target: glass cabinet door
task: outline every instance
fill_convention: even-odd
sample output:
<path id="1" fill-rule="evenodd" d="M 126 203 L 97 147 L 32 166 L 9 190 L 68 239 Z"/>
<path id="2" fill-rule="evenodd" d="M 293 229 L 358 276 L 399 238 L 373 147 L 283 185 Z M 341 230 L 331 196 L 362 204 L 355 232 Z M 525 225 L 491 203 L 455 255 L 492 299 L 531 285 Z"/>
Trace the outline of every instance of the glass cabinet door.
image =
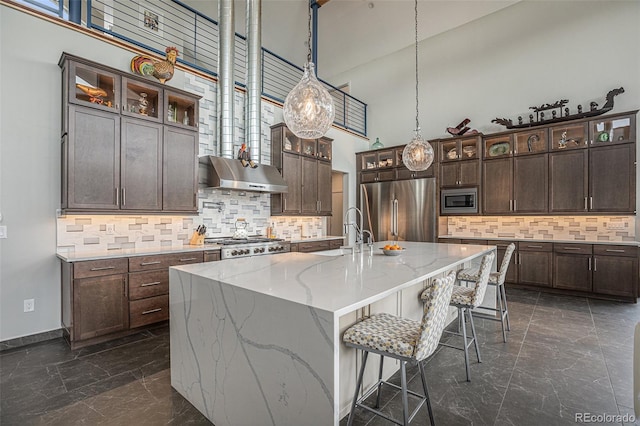
<path id="1" fill-rule="evenodd" d="M 447 141 L 442 141 L 440 144 L 440 153 L 439 157 L 441 162 L 444 162 L 458 160 L 460 157 L 458 142 L 457 140 L 449 140 Z"/>
<path id="2" fill-rule="evenodd" d="M 198 123 L 198 115 L 197 100 L 193 98 L 187 97 L 177 93 L 165 90 L 164 115 L 164 123 L 190 128 L 197 127 Z"/>
<path id="3" fill-rule="evenodd" d="M 483 139 L 484 149 L 484 158 L 497 158 L 511 156 L 513 151 L 511 134 L 502 135 L 486 138 Z"/>
<path id="4" fill-rule="evenodd" d="M 301 152 L 301 139 L 288 129 L 289 128 L 284 127 L 284 139 L 282 149 L 284 151 L 299 153 Z"/>
<path id="5" fill-rule="evenodd" d="M 385 150 L 377 152 L 377 168 L 390 167 L 395 167 L 395 149 L 388 149 L 390 150 Z"/>
<path id="6" fill-rule="evenodd" d="M 530 154 L 543 153 L 548 151 L 548 129 L 541 129 L 517 133 L 514 136 L 514 155 L 525 155 Z"/>
<path id="7" fill-rule="evenodd" d="M 69 101 L 78 104 L 95 107 L 101 109 L 117 112 L 119 107 L 118 98 L 119 94 L 120 78 L 118 75 L 96 68 L 73 62 L 71 62 L 69 76 Z"/>
<path id="8" fill-rule="evenodd" d="M 625 143 L 634 140 L 635 136 L 635 117 L 627 116 L 610 118 L 599 120 L 590 121 L 590 142 L 591 146 L 620 143 Z"/>
<path id="9" fill-rule="evenodd" d="M 317 156 L 317 143 L 315 139 L 302 139 L 301 142 L 302 151 L 301 153 L 308 156 L 313 156 L 313 157 Z"/>
<path id="10" fill-rule="evenodd" d="M 473 138 L 463 139 L 460 140 L 460 148 L 459 159 L 474 159 L 478 158 L 478 138 L 474 137 Z"/>
<path id="11" fill-rule="evenodd" d="M 319 159 L 331 161 L 332 157 L 332 142 L 327 139 L 322 138 L 317 141 L 318 152 L 317 154 Z"/>
<path id="12" fill-rule="evenodd" d="M 159 88 L 135 80 L 131 80 L 127 78 L 123 78 L 123 114 L 136 117 L 149 119 L 161 122 L 160 111 L 162 107 L 162 92 Z"/>
<path id="13" fill-rule="evenodd" d="M 361 164 L 359 165 L 361 170 L 372 170 L 377 168 L 377 153 L 363 153 L 361 156 Z"/>
<path id="14" fill-rule="evenodd" d="M 578 123 L 576 124 L 571 124 L 555 126 L 550 128 L 551 144 L 551 149 L 555 150 L 587 148 L 587 123 Z"/>

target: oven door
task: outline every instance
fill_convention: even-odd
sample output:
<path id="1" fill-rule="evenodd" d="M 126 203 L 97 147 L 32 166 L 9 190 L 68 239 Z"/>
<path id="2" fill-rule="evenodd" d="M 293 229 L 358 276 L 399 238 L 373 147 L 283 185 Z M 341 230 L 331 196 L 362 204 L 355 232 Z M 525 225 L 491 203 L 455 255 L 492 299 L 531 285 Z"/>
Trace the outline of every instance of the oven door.
<path id="1" fill-rule="evenodd" d="M 445 189 L 441 190 L 441 214 L 469 214 L 478 213 L 478 203 L 477 188 L 475 187 L 467 188 Z"/>

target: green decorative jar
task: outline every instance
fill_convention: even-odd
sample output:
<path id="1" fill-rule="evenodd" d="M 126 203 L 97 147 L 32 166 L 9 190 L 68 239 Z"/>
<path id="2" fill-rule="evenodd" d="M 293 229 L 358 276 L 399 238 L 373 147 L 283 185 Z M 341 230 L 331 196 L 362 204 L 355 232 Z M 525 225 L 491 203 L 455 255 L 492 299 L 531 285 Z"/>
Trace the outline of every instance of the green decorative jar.
<path id="1" fill-rule="evenodd" d="M 371 145 L 371 149 L 379 149 L 384 147 L 384 145 L 380 142 L 378 137 L 377 137 L 375 142 Z"/>

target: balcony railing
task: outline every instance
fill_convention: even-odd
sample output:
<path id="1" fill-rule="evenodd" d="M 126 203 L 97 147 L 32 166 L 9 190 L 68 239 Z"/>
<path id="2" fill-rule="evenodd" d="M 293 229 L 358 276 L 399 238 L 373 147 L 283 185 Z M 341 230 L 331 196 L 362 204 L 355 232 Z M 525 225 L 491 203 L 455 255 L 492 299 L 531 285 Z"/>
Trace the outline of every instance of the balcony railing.
<path id="1" fill-rule="evenodd" d="M 217 77 L 218 43 L 218 23 L 194 9 L 176 0 L 160 0 L 135 2 L 128 0 L 88 0 L 87 26 L 91 28 L 164 56 L 166 46 L 176 46 L 180 53 L 178 61 L 202 72 Z M 262 48 L 262 74 L 263 96 L 283 104 L 286 96 L 302 77 L 302 68 L 268 50 Z M 366 104 L 335 87 L 321 80 L 333 97 L 336 109 L 335 124 L 360 135 L 366 136 Z M 246 38 L 236 33 L 234 73 L 237 86 L 244 87 L 245 81 Z"/>

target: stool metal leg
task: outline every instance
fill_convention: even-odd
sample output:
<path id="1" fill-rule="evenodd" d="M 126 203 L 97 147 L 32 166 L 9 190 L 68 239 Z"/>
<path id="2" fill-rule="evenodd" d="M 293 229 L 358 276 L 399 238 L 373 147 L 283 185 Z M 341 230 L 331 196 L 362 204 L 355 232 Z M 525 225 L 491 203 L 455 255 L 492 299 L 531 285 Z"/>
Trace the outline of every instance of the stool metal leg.
<path id="1" fill-rule="evenodd" d="M 379 376 L 378 382 L 377 393 L 375 408 L 379 408 L 380 404 L 382 381 L 383 368 L 384 356 L 380 355 Z"/>
<path id="2" fill-rule="evenodd" d="M 358 376 L 355 393 L 354 394 L 354 398 L 352 402 L 351 409 L 349 416 L 347 426 L 351 426 L 353 422 L 353 418 L 360 388 L 362 386 L 363 376 L 365 369 L 366 363 L 369 353 L 368 351 L 364 351 L 363 362 Z"/>
<path id="3" fill-rule="evenodd" d="M 463 342 L 463 346 L 465 358 L 465 362 L 467 381 L 470 381 L 470 373 L 469 358 L 467 340 L 466 326 L 463 320 L 462 328 Z M 459 313 L 461 312 L 464 316 L 464 310 L 467 308 L 459 308 Z"/>
<path id="4" fill-rule="evenodd" d="M 471 310 L 467 308 L 467 311 L 469 319 L 471 326 L 473 341 L 475 345 L 476 355 L 477 353 L 478 362 L 480 363 L 482 362 L 480 354 L 477 336 L 473 320 L 473 317 L 471 313 Z"/>
<path id="5" fill-rule="evenodd" d="M 424 368 L 423 364 L 419 360 L 418 365 L 420 372 L 423 385 L 423 388 L 426 400 L 430 422 L 431 426 L 435 426 L 435 423 L 432 409 L 431 402 L 429 396 L 428 390 Z"/>
<path id="6" fill-rule="evenodd" d="M 408 400 L 407 391 L 406 368 L 406 361 L 402 360 L 404 361 L 400 361 L 401 367 L 401 384 L 402 392 L 403 414 L 403 422 L 405 426 L 409 426 L 409 417 Z"/>
<path id="7" fill-rule="evenodd" d="M 503 283 L 501 286 L 500 284 L 502 299 L 503 297 L 503 302 L 505 313 L 506 320 L 507 324 L 507 330 L 511 332 L 509 318 L 507 302 L 505 285 Z"/>
<path id="8" fill-rule="evenodd" d="M 496 285 L 496 291 L 498 307 L 498 311 L 500 316 L 500 321 L 502 330 L 503 340 L 506 344 L 507 341 L 505 327 L 505 311 L 503 305 L 502 293 L 500 287 L 502 287 L 498 285 L 497 287 Z"/>

